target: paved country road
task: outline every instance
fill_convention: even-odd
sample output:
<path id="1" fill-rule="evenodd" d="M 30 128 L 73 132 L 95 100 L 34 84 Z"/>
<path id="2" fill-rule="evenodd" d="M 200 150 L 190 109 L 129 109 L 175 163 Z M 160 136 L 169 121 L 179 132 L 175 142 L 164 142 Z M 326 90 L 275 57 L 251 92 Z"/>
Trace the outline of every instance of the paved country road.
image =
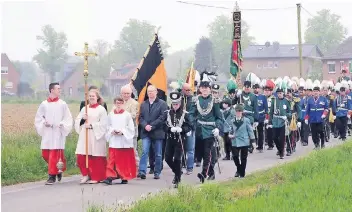
<path id="1" fill-rule="evenodd" d="M 79 185 L 80 176 L 65 177 L 61 183 L 57 183 L 52 186 L 45 186 L 43 181 L 32 183 L 28 183 L 4 187 L 2 187 L 2 212 L 60 212 L 75 212 L 84 211 L 89 205 L 93 203 L 97 204 L 116 205 L 119 200 L 126 202 L 133 200 L 137 200 L 144 194 L 172 188 L 172 183 L 173 175 L 169 167 L 165 164 L 160 180 L 154 180 L 152 175 L 148 175 L 146 180 L 137 179 L 130 181 L 128 185 L 121 185 L 119 180 L 113 181 L 117 184 L 109 186 L 104 184 L 90 185 Z M 310 145 L 305 147 L 298 144 L 296 153 L 291 156 L 281 160 L 276 156 L 276 150 L 266 150 L 262 153 L 255 152 L 249 155 L 247 166 L 247 174 L 251 173 L 255 171 L 269 168 L 285 162 L 293 160 L 306 155 L 313 150 L 313 145 L 310 139 Z M 235 170 L 235 166 L 233 161 L 224 161 L 220 160 L 221 174 L 217 173 L 216 178 L 217 181 L 223 181 L 234 177 Z M 184 174 L 182 179 L 183 183 L 196 185 L 200 183 L 196 175 L 201 168 L 196 168 L 193 174 L 188 176 Z M 343 142 L 334 140 L 326 144 L 327 147 L 334 146 Z M 219 170 L 216 165 L 216 172 Z"/>

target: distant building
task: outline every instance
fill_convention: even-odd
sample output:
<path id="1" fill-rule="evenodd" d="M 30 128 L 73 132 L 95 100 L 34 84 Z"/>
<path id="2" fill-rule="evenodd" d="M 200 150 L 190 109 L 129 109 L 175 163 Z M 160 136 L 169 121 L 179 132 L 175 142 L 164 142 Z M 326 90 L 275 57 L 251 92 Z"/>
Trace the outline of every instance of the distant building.
<path id="1" fill-rule="evenodd" d="M 1 56 L 1 79 L 3 84 L 4 82 L 4 86 L 2 83 L 3 88 L 2 92 L 7 92 L 15 94 L 17 94 L 18 86 L 18 85 L 20 81 L 20 74 L 8 57 L 6 53 L 2 53 Z"/>
<path id="2" fill-rule="evenodd" d="M 120 68 L 112 70 L 110 73 L 109 77 L 106 79 L 106 83 L 105 84 L 107 85 L 110 95 L 115 96 L 119 94 L 120 92 L 121 87 L 129 83 L 139 64 L 128 64 Z"/>
<path id="3" fill-rule="evenodd" d="M 276 78 L 280 76 L 288 76 L 292 77 L 295 76 L 300 77 L 299 66 L 299 50 L 297 44 L 279 44 L 277 41 L 271 44 L 267 41 L 266 45 L 251 45 L 243 50 L 243 70 L 248 73 L 251 72 L 255 74 L 261 78 Z M 315 45 L 309 44 L 302 44 L 302 53 L 303 63 L 302 78 L 306 78 L 313 68 L 313 64 L 317 61 L 315 60 L 321 61 L 323 55 L 319 48 Z"/>

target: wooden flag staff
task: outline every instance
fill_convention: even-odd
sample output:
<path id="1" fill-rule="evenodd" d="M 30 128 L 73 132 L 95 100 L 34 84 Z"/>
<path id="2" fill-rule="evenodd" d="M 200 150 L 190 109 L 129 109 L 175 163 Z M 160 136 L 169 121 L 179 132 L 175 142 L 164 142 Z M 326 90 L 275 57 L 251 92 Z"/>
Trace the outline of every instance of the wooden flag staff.
<path id="1" fill-rule="evenodd" d="M 87 82 L 89 73 L 88 70 L 88 57 L 91 56 L 97 56 L 97 54 L 92 52 L 89 52 L 88 45 L 87 41 L 84 45 L 84 52 L 74 52 L 75 56 L 83 56 L 84 60 L 84 71 L 83 73 L 85 85 L 85 113 L 87 114 L 87 118 L 84 123 L 88 123 L 88 86 Z M 85 144 L 86 160 L 86 168 L 88 168 L 88 128 L 86 128 Z"/>

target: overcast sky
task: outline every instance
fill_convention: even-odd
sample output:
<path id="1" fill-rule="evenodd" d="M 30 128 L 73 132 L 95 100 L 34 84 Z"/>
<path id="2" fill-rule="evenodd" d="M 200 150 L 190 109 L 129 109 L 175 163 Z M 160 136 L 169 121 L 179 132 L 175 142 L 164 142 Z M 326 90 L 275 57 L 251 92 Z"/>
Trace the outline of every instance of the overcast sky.
<path id="1" fill-rule="evenodd" d="M 68 50 L 70 54 L 81 50 L 85 41 L 92 43 L 97 39 L 104 39 L 111 43 L 118 38 L 120 31 L 129 18 L 133 18 L 150 21 L 154 25 L 161 26 L 160 36 L 167 40 L 171 46 L 169 53 L 190 47 L 196 44 L 200 37 L 208 35 L 207 25 L 217 16 L 223 14 L 231 16 L 231 10 L 201 7 L 178 3 L 174 0 L 55 0 L 45 1 L 6 1 L 1 4 L 1 37 L 2 41 L 1 52 L 7 53 L 11 60 L 30 61 L 42 43 L 36 41 L 36 35 L 41 34 L 41 27 L 46 24 L 50 24 L 58 31 L 62 31 L 66 33 L 69 45 Z M 255 37 L 257 43 L 263 44 L 267 41 L 278 41 L 284 44 L 297 43 L 297 32 L 296 5 L 297 1 L 293 0 L 239 0 L 239 4 L 241 9 L 266 8 L 280 8 L 293 7 L 288 9 L 269 11 L 253 11 L 243 10 L 242 17 L 250 26 L 250 34 Z M 342 24 L 349 29 L 348 35 L 352 35 L 352 0 L 301 0 L 302 6 L 314 15 L 320 9 L 328 9 L 341 16 Z M 189 2 L 233 8 L 235 1 L 187 1 Z M 303 9 L 302 14 L 302 26 L 304 31 L 308 18 L 312 17 Z"/>

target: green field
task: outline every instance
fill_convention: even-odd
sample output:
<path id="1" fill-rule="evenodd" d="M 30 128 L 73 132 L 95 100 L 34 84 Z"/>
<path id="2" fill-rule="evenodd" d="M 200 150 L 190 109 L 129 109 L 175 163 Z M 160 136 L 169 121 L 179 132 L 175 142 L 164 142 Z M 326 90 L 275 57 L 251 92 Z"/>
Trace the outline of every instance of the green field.
<path id="1" fill-rule="evenodd" d="M 308 156 L 297 161 L 276 167 L 269 170 L 258 172 L 243 179 L 219 183 L 206 184 L 200 187 L 184 186 L 180 188 L 176 194 L 172 194 L 165 192 L 138 202 L 131 208 L 126 209 L 123 211 L 148 212 L 191 212 L 195 211 L 204 212 L 226 211 L 230 212 L 237 211 L 265 211 L 269 212 L 284 211 L 325 211 L 352 211 L 352 141 L 337 147 L 313 152 Z M 87 210 L 91 212 L 98 211 L 118 211 L 118 209 L 110 209 L 97 206 L 92 206 Z"/>

